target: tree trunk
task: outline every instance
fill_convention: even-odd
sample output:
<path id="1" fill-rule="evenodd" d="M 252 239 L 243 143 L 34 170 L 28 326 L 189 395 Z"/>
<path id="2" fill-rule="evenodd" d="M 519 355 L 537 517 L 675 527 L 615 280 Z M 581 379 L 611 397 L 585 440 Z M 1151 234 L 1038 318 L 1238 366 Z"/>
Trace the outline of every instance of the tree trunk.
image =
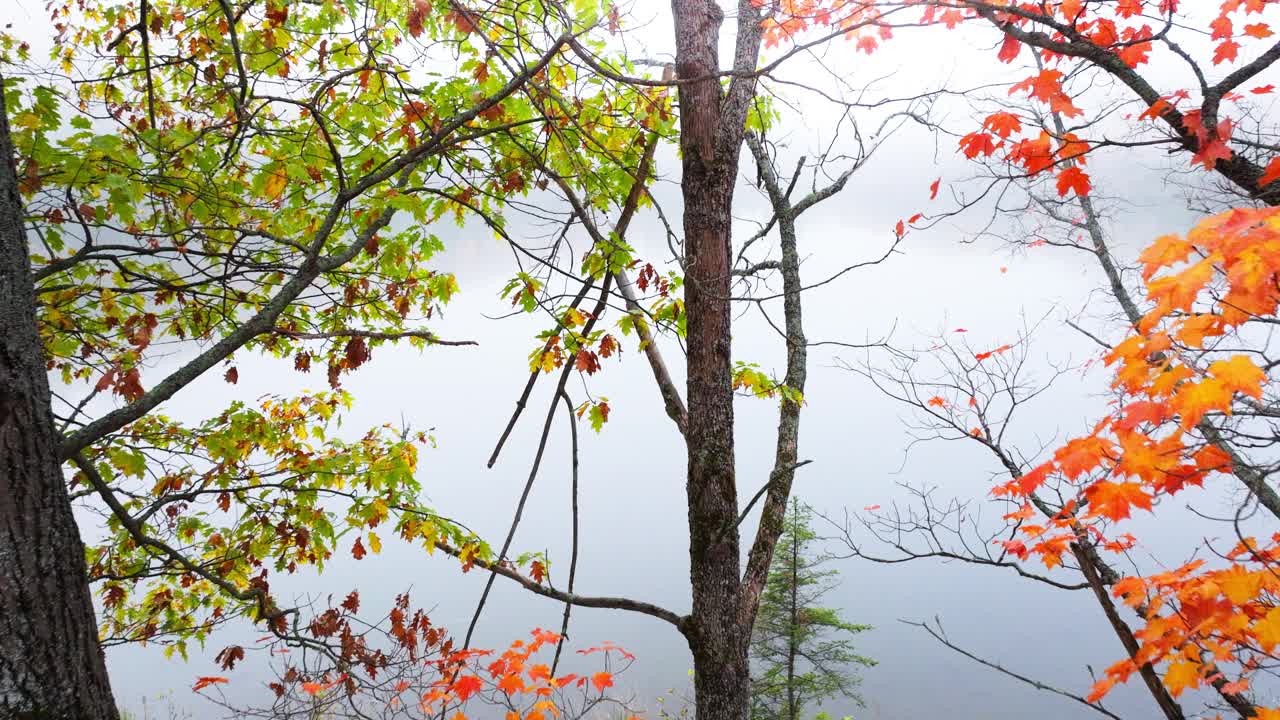
<path id="1" fill-rule="evenodd" d="M 696 720 L 746 720 L 750 710 L 749 625 L 742 620 L 739 535 L 736 525 L 738 505 L 734 463 L 734 418 L 731 364 L 730 319 L 731 209 L 744 125 L 725 101 L 720 82 L 717 49 L 723 13 L 712 0 L 672 0 L 677 46 L 676 69 L 679 78 L 697 80 L 679 85 L 679 95 L 686 262 L 685 307 L 687 315 L 687 485 L 692 613 L 684 630 L 694 658 Z M 730 90 L 730 99 L 745 91 L 741 87 Z"/>
<path id="2" fill-rule="evenodd" d="M 800 630 L 798 578 L 799 550 L 800 539 L 799 532 L 794 532 L 792 536 L 791 559 L 790 614 L 789 640 L 787 664 L 787 720 L 798 720 L 799 709 L 797 705 L 795 682 L 795 674 L 797 657 L 799 652 L 799 634 Z M 798 511 L 792 518 L 798 528 Z"/>
<path id="3" fill-rule="evenodd" d="M 118 716 L 108 680 L 88 584 L 84 549 L 78 532 L 57 453 L 58 443 L 50 402 L 50 391 L 36 325 L 34 292 L 7 117 L 0 91 L 0 717 L 28 720 L 115 720 Z"/>

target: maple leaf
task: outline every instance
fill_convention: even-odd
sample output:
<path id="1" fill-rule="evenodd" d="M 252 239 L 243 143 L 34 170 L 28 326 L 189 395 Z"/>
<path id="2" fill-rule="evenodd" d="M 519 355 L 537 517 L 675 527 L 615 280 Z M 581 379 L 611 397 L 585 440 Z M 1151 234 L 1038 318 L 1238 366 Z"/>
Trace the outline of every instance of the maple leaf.
<path id="1" fill-rule="evenodd" d="M 217 676 L 204 676 L 196 678 L 197 680 L 192 687 L 192 692 L 197 692 L 214 684 L 225 684 L 229 682 L 228 678 Z"/>
<path id="2" fill-rule="evenodd" d="M 1006 34 L 1000 50 L 997 57 L 1002 63 L 1012 63 L 1017 57 L 1020 51 L 1021 44 L 1013 35 Z"/>
<path id="3" fill-rule="evenodd" d="M 1256 398 L 1262 398 L 1262 385 L 1266 378 L 1265 372 L 1254 363 L 1249 357 L 1242 355 L 1237 355 L 1227 360 L 1216 361 L 1209 366 L 1208 370 L 1227 390 L 1244 394 Z"/>
<path id="4" fill-rule="evenodd" d="M 1020 91 L 1027 91 L 1033 98 L 1048 102 L 1062 92 L 1061 81 L 1064 76 L 1062 72 L 1051 69 L 1045 69 L 1036 75 L 1025 79 L 1012 86 L 1009 91 L 1010 95 Z"/>
<path id="5" fill-rule="evenodd" d="M 1267 84 L 1267 85 L 1255 87 L 1250 90 L 1251 94 L 1261 95 L 1273 93 L 1275 89 L 1275 85 L 1271 84 Z"/>
<path id="6" fill-rule="evenodd" d="M 1216 40 L 1230 39 L 1234 33 L 1233 24 L 1230 18 L 1225 14 L 1219 16 L 1209 23 L 1209 27 L 1212 31 L 1210 38 Z"/>
<path id="7" fill-rule="evenodd" d="M 1265 617 L 1255 622 L 1251 629 L 1252 633 L 1264 652 L 1270 653 L 1280 641 L 1280 608 L 1271 608 Z"/>
<path id="8" fill-rule="evenodd" d="M 1264 576 L 1259 573 L 1249 571 L 1239 566 L 1232 566 L 1221 573 L 1217 574 L 1214 580 L 1226 598 L 1235 605 L 1242 605 L 1254 599 L 1260 592 Z"/>
<path id="9" fill-rule="evenodd" d="M 1227 412 L 1230 408 L 1232 393 L 1216 378 L 1208 378 L 1199 382 L 1187 383 L 1180 386 L 1173 400 L 1173 406 L 1182 418 L 1182 426 L 1187 429 L 1198 424 L 1205 414 L 1211 411 Z"/>
<path id="10" fill-rule="evenodd" d="M 984 120 L 983 127 L 993 132 L 1000 137 L 1004 139 L 1008 138 L 1014 133 L 1019 132 L 1022 128 L 1021 118 L 1014 113 L 1001 111 L 991 114 Z"/>
<path id="11" fill-rule="evenodd" d="M 482 689 L 483 684 L 480 678 L 472 675 L 466 675 L 455 680 L 449 688 L 449 691 L 456 695 L 459 701 L 464 701 Z"/>
<path id="12" fill-rule="evenodd" d="M 431 7 L 429 0 L 414 0 L 411 4 L 407 20 L 408 29 L 411 36 L 417 38 L 424 32 L 423 22 Z"/>
<path id="13" fill-rule="evenodd" d="M 946 407 L 946 400 L 939 396 L 933 396 L 927 400 L 927 405 L 931 407 Z"/>
<path id="14" fill-rule="evenodd" d="M 592 685 L 599 691 L 602 692 L 607 688 L 614 685 L 612 673 L 601 671 L 593 674 L 591 680 Z"/>
<path id="15" fill-rule="evenodd" d="M 1202 164 L 1206 170 L 1213 170 L 1219 160 L 1227 160 L 1232 157 L 1233 152 L 1224 138 L 1215 137 L 1201 143 L 1198 151 L 1193 156 L 1192 160 L 1193 164 Z"/>
<path id="16" fill-rule="evenodd" d="M 1157 119 L 1173 108 L 1173 107 L 1165 98 L 1161 98 L 1152 104 L 1138 116 L 1139 120 Z"/>
<path id="17" fill-rule="evenodd" d="M 265 195 L 272 200 L 276 200 L 280 198 L 288 183 L 288 179 L 283 169 L 278 168 L 272 171 L 267 178 L 263 187 Z"/>
<path id="18" fill-rule="evenodd" d="M 1114 686 L 1118 682 L 1115 678 L 1107 677 L 1101 679 L 1094 683 L 1089 694 L 1086 697 L 1086 702 L 1095 703 L 1102 699 Z"/>
<path id="19" fill-rule="evenodd" d="M 1010 160 L 1022 164 L 1030 175 L 1035 175 L 1046 170 L 1055 164 L 1052 139 L 1047 132 L 1041 132 L 1038 138 L 1030 139 L 1025 139 L 1014 145 L 1009 154 Z"/>
<path id="20" fill-rule="evenodd" d="M 1198 687 L 1200 683 L 1199 663 L 1180 661 L 1170 665 L 1163 678 L 1165 685 L 1173 697 L 1178 697 L 1185 689 Z"/>
<path id="21" fill-rule="evenodd" d="M 326 689 L 326 684 L 320 682 L 309 681 L 301 683 L 301 689 L 309 695 L 316 695 L 322 692 Z"/>
<path id="22" fill-rule="evenodd" d="M 1269 162 L 1258 182 L 1260 188 L 1268 185 L 1280 177 L 1280 155 Z"/>
<path id="23" fill-rule="evenodd" d="M 961 138 L 959 145 L 967 159 L 974 159 L 980 155 L 989 156 L 995 152 L 996 148 L 991 135 L 985 132 L 973 132 Z"/>
<path id="24" fill-rule="evenodd" d="M 1265 39 L 1275 34 L 1266 23 L 1247 24 L 1244 28 L 1244 34 L 1248 36 L 1260 39 Z"/>
<path id="25" fill-rule="evenodd" d="M 1079 166 L 1074 165 L 1065 169 L 1058 174 L 1056 186 L 1060 196 L 1065 197 L 1069 191 L 1074 191 L 1077 196 L 1083 197 L 1088 195 L 1091 188 L 1090 176 L 1083 172 Z"/>
<path id="26" fill-rule="evenodd" d="M 1081 475 L 1092 470 L 1098 466 L 1106 455 L 1112 451 L 1112 445 L 1108 440 L 1095 436 L 1089 436 L 1071 440 L 1055 452 L 1054 459 L 1060 469 L 1069 479 L 1074 480 Z"/>
<path id="27" fill-rule="evenodd" d="M 1106 480 L 1095 483 L 1086 489 L 1091 514 L 1104 516 L 1117 521 L 1130 517 L 1130 507 L 1136 507 L 1150 511 L 1152 507 L 1152 498 L 1145 491 L 1141 484 L 1133 482 L 1114 483 Z"/>
<path id="28" fill-rule="evenodd" d="M 939 178 L 930 185 L 930 200 L 934 200 L 937 196 L 939 191 L 941 178 Z"/>
<path id="29" fill-rule="evenodd" d="M 1238 52 L 1241 46 L 1236 42 L 1228 40 L 1218 45 L 1213 56 L 1213 64 L 1217 65 L 1223 62 L 1228 62 L 1236 60 L 1238 56 Z"/>
<path id="30" fill-rule="evenodd" d="M 1121 599 L 1132 608 L 1141 604 L 1146 598 L 1145 590 L 1146 584 L 1142 578 L 1131 576 L 1127 576 L 1114 583 L 1111 590 L 1113 596 Z"/>
<path id="31" fill-rule="evenodd" d="M 508 695 L 510 695 L 522 692 L 526 689 L 523 679 L 517 674 L 512 673 L 504 676 L 498 681 L 498 688 Z"/>
<path id="32" fill-rule="evenodd" d="M 1006 344 L 989 351 L 975 354 L 975 359 L 979 361 L 985 360 L 997 354 L 1004 353 L 1012 348 L 1010 344 Z"/>
<path id="33" fill-rule="evenodd" d="M 1166 404 L 1152 401 L 1136 401 L 1125 406 L 1122 411 L 1123 419 L 1117 423 L 1117 427 L 1122 430 L 1132 430 L 1141 424 L 1146 423 L 1157 425 L 1168 419 L 1168 409 Z"/>
<path id="34" fill-rule="evenodd" d="M 1138 257 L 1138 261 L 1144 265 L 1142 276 L 1145 281 L 1149 281 L 1154 274 L 1159 270 L 1185 260 L 1191 253 L 1193 249 L 1191 244 L 1178 235 L 1169 234 L 1160 237 L 1145 249 Z"/>

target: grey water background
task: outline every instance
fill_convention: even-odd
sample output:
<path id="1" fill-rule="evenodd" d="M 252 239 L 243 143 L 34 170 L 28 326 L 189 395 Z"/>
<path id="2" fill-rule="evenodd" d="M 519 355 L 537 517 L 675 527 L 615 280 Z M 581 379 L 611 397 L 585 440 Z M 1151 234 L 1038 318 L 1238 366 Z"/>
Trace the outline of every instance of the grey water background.
<path id="1" fill-rule="evenodd" d="M 1053 685 L 1084 694 L 1091 679 L 1124 652 L 1088 592 L 1064 592 L 1019 579 L 1010 571 L 921 560 L 899 565 L 837 561 L 841 584 L 827 599 L 852 621 L 876 626 L 859 638 L 859 650 L 881 663 L 864 673 L 865 710 L 837 701 L 828 710 L 861 718 L 1074 718 L 1093 712 L 979 666 L 899 621 L 940 618 L 953 641 L 980 655 Z M 810 292 L 804 300 L 809 339 L 861 342 L 889 334 L 902 346 L 925 344 L 929 335 L 963 327 L 974 346 L 997 346 L 1014 338 L 1028 318 L 1048 317 L 1034 343 L 1033 360 L 1074 361 L 1085 367 L 1067 374 L 1019 419 L 1015 440 L 1029 446 L 1086 428 L 1104 407 L 1106 375 L 1094 362 L 1098 349 L 1059 321 L 1082 310 L 1106 334 L 1103 278 L 1089 255 L 1050 248 L 1015 252 L 991 239 L 971 240 L 985 218 L 975 212 L 910 235 L 892 258 Z M 484 465 L 523 385 L 538 324 L 526 318 L 491 320 L 509 309 L 497 294 L 512 273 L 506 248 L 478 223 L 459 229 L 445 221 L 435 229 L 449 248 L 434 265 L 457 274 L 462 292 L 430 328 L 444 338 L 478 340 L 475 348 L 382 349 L 344 384 L 358 402 L 343 424 L 352 435 L 383 421 L 431 429 L 438 446 L 422 452 L 419 474 L 433 506 L 495 541 L 505 533 L 534 451 L 551 383 L 541 382 L 495 469 Z M 688 581 L 683 449 L 640 354 L 629 341 L 620 362 L 610 359 L 590 384 L 592 394 L 607 396 L 613 411 L 602 434 L 583 429 L 581 455 L 582 552 L 577 581 L 581 594 L 632 596 L 687 613 Z M 814 461 L 798 472 L 795 493 L 820 511 L 835 514 L 905 498 L 897 483 L 937 485 L 943 495 L 982 500 L 998 467 L 977 448 L 961 442 L 908 446 L 904 409 L 837 364 L 862 358 L 858 351 L 813 348 L 799 457 Z M 805 215 L 800 226 L 804 278 L 812 282 L 836 268 L 883 254 L 898 220 L 945 202 L 951 184 L 974 174 L 947 138 L 909 127 L 891 138 L 839 196 Z M 276 577 L 275 590 L 302 597 L 342 596 L 357 587 L 367 608 L 387 607 L 394 595 L 410 588 L 416 602 L 433 606 L 434 621 L 461 633 L 485 582 L 481 571 L 461 574 L 455 561 L 385 538 L 383 552 L 358 562 L 339 554 L 323 576 Z M 118 647 L 107 652 L 113 684 L 120 704 L 139 714 L 162 718 L 169 704 L 199 718 L 224 715 L 189 690 L 197 675 L 228 674 L 227 697 L 266 704 L 268 669 L 259 657 L 226 674 L 212 660 L 218 648 L 258 636 L 252 627 L 230 628 L 189 660 L 166 659 L 158 647 Z M 903 32 L 871 57 L 838 47 L 821 59 L 906 92 L 944 82 L 961 86 L 1026 74 L 1025 67 L 995 68 L 992 33 Z M 1186 167 L 1186 159 L 1138 149 L 1098 155 L 1089 164 L 1100 192 L 1125 199 L 1108 213 L 1115 250 L 1125 260 L 1160 233 L 1185 230 L 1195 218 L 1168 172 Z M 669 625 L 642 615 L 577 608 L 570 634 L 574 648 L 612 639 L 638 656 L 616 689 L 653 713 L 657 698 L 688 691 L 691 662 L 685 641 Z M 550 552 L 553 578 L 562 578 L 569 553 L 568 437 L 559 418 L 514 547 Z M 297 375 L 288 363 L 240 355 L 238 384 L 232 390 L 215 374 L 200 380 L 164 407 L 171 416 L 194 419 L 217 413 L 229 399 L 324 388 L 322 375 Z M 500 648 L 536 627 L 558 628 L 562 607 L 498 579 L 474 645 Z M 744 501 L 763 484 L 771 467 L 776 407 L 768 400 L 740 399 L 736 409 L 739 482 Z M 801 96 L 779 136 L 782 167 L 829 139 L 830 108 Z M 1162 508 L 1162 523 L 1140 520 L 1141 554 L 1179 563 L 1203 535 L 1188 536 L 1175 508 Z M 781 372 L 781 342 L 754 312 L 744 312 L 734 328 L 734 357 Z M 644 53 L 662 56 L 670 35 L 665 4 L 644 0 L 632 7 Z M 51 32 L 40 2 L 20 0 L 2 15 L 39 49 Z M 629 240 L 647 260 L 668 257 L 662 229 L 650 211 L 634 223 Z M 678 161 L 665 147 L 656 192 L 671 217 L 679 218 Z M 1150 717 L 1149 701 L 1135 683 L 1112 692 L 1107 705 L 1123 717 Z M 738 193 L 739 233 L 750 233 L 768 208 L 757 192 L 744 183 Z M 1221 508 L 1227 497 L 1213 488 L 1187 499 L 1202 509 Z M 952 126 L 977 113 L 958 104 L 947 110 Z M 679 347 L 666 343 L 667 360 L 681 383 Z M 927 185 L 941 175 L 944 194 L 930 206 Z M 793 75 L 811 75 L 817 61 L 801 59 Z"/>

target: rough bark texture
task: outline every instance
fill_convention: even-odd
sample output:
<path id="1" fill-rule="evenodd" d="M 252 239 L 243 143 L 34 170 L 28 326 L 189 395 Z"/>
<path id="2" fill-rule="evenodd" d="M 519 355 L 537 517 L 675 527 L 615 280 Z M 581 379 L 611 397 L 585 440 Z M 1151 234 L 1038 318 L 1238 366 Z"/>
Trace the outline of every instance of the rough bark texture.
<path id="1" fill-rule="evenodd" d="M 0 717 L 30 720 L 114 720 L 118 717 L 97 636 L 96 618 L 88 586 L 84 552 L 58 459 L 58 439 L 53 422 L 49 389 L 35 317 L 35 299 L 6 113 L 0 91 Z"/>
<path id="2" fill-rule="evenodd" d="M 730 343 L 731 209 L 747 109 L 754 92 L 754 72 L 759 46 L 758 13 L 748 0 L 740 4 L 734 70 L 743 72 L 732 80 L 727 94 L 721 90 L 717 50 L 723 11 L 711 0 L 672 0 L 677 52 L 676 69 L 680 80 L 679 95 L 686 262 L 685 304 L 687 315 L 687 485 L 692 613 L 684 628 L 694 660 L 696 720 L 746 720 L 750 706 L 750 678 L 748 660 L 750 624 L 743 622 L 739 534 L 735 523 L 739 512 L 734 467 L 734 421 Z"/>

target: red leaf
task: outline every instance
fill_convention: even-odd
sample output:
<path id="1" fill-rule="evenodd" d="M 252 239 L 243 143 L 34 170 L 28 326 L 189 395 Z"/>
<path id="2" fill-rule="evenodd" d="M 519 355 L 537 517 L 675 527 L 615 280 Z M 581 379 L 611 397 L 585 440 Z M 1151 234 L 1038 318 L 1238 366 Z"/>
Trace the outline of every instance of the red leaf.
<path id="1" fill-rule="evenodd" d="M 973 159 L 980 155 L 989 156 L 994 153 L 996 148 L 991 135 L 985 132 L 973 132 L 960 139 L 960 146 L 967 159 Z"/>
<path id="2" fill-rule="evenodd" d="M 934 200 L 937 196 L 939 191 L 941 178 L 939 178 L 930 185 L 930 200 Z"/>
<path id="3" fill-rule="evenodd" d="M 1259 181 L 1259 187 L 1263 187 L 1280 178 L 1280 155 L 1270 161 Z"/>
<path id="4" fill-rule="evenodd" d="M 1077 166 L 1071 166 L 1059 173 L 1057 180 L 1057 189 L 1060 196 L 1065 197 L 1069 191 L 1074 191 L 1077 196 L 1083 197 L 1088 195 L 1091 188 L 1090 177 Z"/>
<path id="5" fill-rule="evenodd" d="M 602 671 L 594 673 L 591 679 L 592 684 L 598 691 L 602 692 L 607 688 L 613 685 L 613 679 L 611 674 L 607 672 Z"/>
<path id="6" fill-rule="evenodd" d="M 367 554 L 367 552 L 362 543 L 362 538 L 357 538 L 352 548 L 351 553 L 355 560 L 360 560 Z"/>
<path id="7" fill-rule="evenodd" d="M 480 691 L 483 685 L 479 677 L 471 676 L 465 676 L 456 680 L 450 687 L 450 691 L 457 695 L 459 701 L 464 701 L 472 695 Z"/>
<path id="8" fill-rule="evenodd" d="M 1020 51 L 1021 43 L 1011 35 L 1006 35 L 998 54 L 998 58 L 1001 62 L 1010 63 L 1016 59 Z"/>
<path id="9" fill-rule="evenodd" d="M 1261 86 L 1251 89 L 1250 93 L 1258 95 L 1268 94 L 1272 93 L 1275 89 L 1275 85 L 1271 84 Z"/>
<path id="10" fill-rule="evenodd" d="M 231 384 L 236 384 L 238 381 L 238 371 L 236 367 L 231 367 L 225 372 L 224 377 L 225 381 Z"/>
<path id="11" fill-rule="evenodd" d="M 1225 61 L 1233 61 L 1237 59 L 1239 50 L 1241 46 L 1237 43 L 1231 40 L 1227 40 L 1217 46 L 1213 58 L 1213 64 L 1217 65 Z"/>
<path id="12" fill-rule="evenodd" d="M 894 230 L 895 234 L 898 238 L 902 238 L 905 233 L 905 225 L 903 221 L 899 220 L 896 225 Z"/>

